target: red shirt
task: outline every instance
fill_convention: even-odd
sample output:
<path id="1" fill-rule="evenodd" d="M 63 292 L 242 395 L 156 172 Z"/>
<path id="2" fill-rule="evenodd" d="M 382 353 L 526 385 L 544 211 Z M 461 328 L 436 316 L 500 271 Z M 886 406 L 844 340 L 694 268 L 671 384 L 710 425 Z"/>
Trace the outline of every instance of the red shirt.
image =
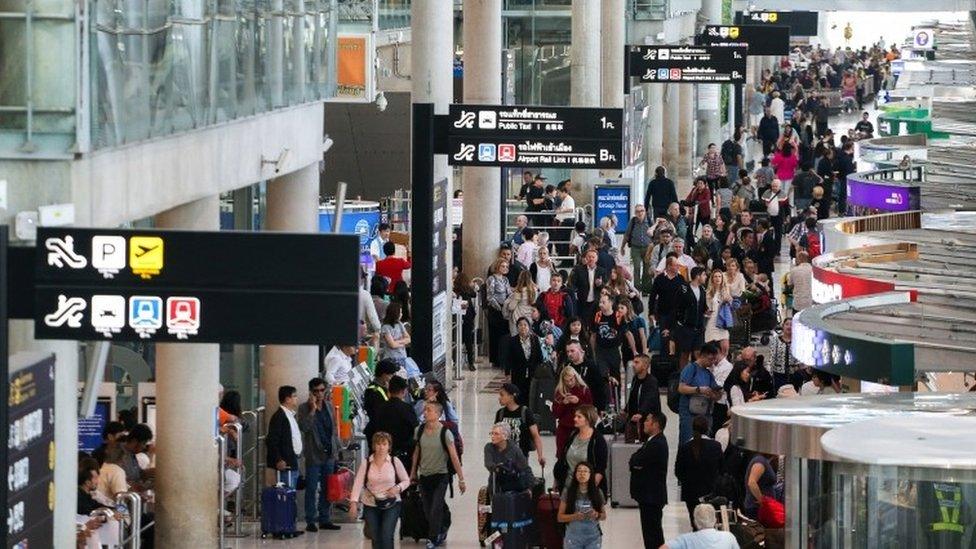
<path id="1" fill-rule="evenodd" d="M 403 277 L 403 271 L 411 268 L 411 263 L 409 260 L 393 256 L 389 256 L 376 263 L 376 275 L 383 276 L 390 280 L 389 291 L 392 295 L 395 286 Z"/>

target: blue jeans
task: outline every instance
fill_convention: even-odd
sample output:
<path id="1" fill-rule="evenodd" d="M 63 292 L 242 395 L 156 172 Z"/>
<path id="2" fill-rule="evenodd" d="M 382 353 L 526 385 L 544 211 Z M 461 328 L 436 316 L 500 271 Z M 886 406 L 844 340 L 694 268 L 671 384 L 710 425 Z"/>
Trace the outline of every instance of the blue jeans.
<path id="1" fill-rule="evenodd" d="M 397 502 L 389 508 L 382 510 L 372 506 L 363 505 L 363 510 L 364 518 L 371 532 L 372 540 L 372 547 L 375 549 L 394 549 L 394 533 L 400 515 L 401 503 Z"/>
<path id="2" fill-rule="evenodd" d="M 329 473 L 334 472 L 335 466 L 334 460 L 328 459 L 324 464 L 306 464 L 305 513 L 306 523 L 331 523 L 331 505 L 326 498 L 327 494 L 326 479 Z M 318 502 L 318 512 L 316 512 L 316 502 Z"/>
<path id="3" fill-rule="evenodd" d="M 564 539 L 564 549 L 600 549 L 602 544 L 602 534 L 598 524 L 594 521 L 587 520 L 570 522 L 567 527 Z"/>

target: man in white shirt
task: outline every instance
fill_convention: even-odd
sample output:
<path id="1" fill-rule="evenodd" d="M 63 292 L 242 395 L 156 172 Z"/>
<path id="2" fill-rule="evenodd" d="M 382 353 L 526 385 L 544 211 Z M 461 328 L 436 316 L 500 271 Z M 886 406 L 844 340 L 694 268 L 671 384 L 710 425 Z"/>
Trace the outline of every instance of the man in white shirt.
<path id="1" fill-rule="evenodd" d="M 682 535 L 662 545 L 660 549 L 739 549 L 739 545 L 735 537 L 729 532 L 716 530 L 715 526 L 717 521 L 715 508 L 711 504 L 703 503 L 696 506 L 694 510 L 694 518 L 698 531 Z"/>
<path id="2" fill-rule="evenodd" d="M 679 265 L 686 267 L 689 273 L 697 264 L 693 258 L 685 253 L 683 240 L 679 238 L 675 238 L 671 243 L 672 251 L 678 255 L 678 261 Z M 659 261 L 656 271 L 659 273 L 663 272 L 666 264 L 666 256 Z"/>
<path id="3" fill-rule="evenodd" d="M 516 260 L 521 264 L 524 269 L 529 269 L 532 264 L 535 260 L 535 256 L 538 249 L 536 242 L 536 234 L 534 229 L 527 227 L 522 232 L 524 241 L 518 248 L 516 255 Z"/>
<path id="4" fill-rule="evenodd" d="M 380 223 L 376 237 L 370 242 L 370 253 L 373 259 L 374 267 L 376 262 L 386 258 L 386 255 L 383 251 L 383 245 L 389 241 L 391 229 L 389 225 L 385 223 Z"/>
<path id="5" fill-rule="evenodd" d="M 349 382 L 354 363 L 352 358 L 356 351 L 356 346 L 344 345 L 342 346 L 333 346 L 324 358 L 324 377 L 326 381 L 330 386 L 337 385 L 345 385 Z"/>
<path id="6" fill-rule="evenodd" d="M 299 470 L 299 458 L 303 450 L 302 436 L 295 415 L 299 403 L 297 389 L 293 386 L 280 386 L 278 390 L 279 409 L 271 416 L 266 439 L 266 446 L 267 452 L 266 459 L 267 467 L 277 471 L 275 479 L 295 489 Z M 289 538 L 301 533 L 296 532 Z"/>

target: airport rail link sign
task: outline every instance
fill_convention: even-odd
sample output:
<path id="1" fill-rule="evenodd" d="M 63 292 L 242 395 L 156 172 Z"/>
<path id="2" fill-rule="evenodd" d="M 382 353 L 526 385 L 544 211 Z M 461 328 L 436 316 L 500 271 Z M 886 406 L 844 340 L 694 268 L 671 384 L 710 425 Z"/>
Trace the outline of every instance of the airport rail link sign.
<path id="1" fill-rule="evenodd" d="M 440 124 L 444 134 L 440 149 L 434 152 L 448 155 L 450 165 L 516 167 L 620 169 L 622 164 L 623 114 L 622 109 L 483 105 L 451 105 L 449 113 Z"/>
<path id="2" fill-rule="evenodd" d="M 696 43 L 700 45 L 728 46 L 749 45 L 748 55 L 788 55 L 790 51 L 790 27 L 779 25 L 706 25 L 703 33 L 696 37 Z"/>
<path id="3" fill-rule="evenodd" d="M 680 45 L 676 46 L 642 46 L 628 47 L 626 53 L 629 66 L 628 75 L 640 79 L 640 83 L 744 83 L 746 78 L 746 61 L 748 46 L 742 45 L 725 47 L 721 46 L 695 46 Z"/>
<path id="4" fill-rule="evenodd" d="M 328 340 L 357 341 L 357 327 L 359 242 L 356 235 L 265 233 L 224 231 L 216 232 L 51 228 L 40 228 L 35 258 L 35 335 L 40 339 L 246 343 L 313 344 Z"/>

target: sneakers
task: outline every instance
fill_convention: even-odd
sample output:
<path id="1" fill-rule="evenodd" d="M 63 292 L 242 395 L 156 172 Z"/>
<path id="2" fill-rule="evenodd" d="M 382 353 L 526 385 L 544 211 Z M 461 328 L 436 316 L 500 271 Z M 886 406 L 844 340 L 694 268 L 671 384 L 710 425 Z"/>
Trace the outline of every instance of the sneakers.
<path id="1" fill-rule="evenodd" d="M 434 549 L 438 546 L 433 543 L 434 542 L 428 541 L 427 542 L 425 546 L 425 549 Z"/>

